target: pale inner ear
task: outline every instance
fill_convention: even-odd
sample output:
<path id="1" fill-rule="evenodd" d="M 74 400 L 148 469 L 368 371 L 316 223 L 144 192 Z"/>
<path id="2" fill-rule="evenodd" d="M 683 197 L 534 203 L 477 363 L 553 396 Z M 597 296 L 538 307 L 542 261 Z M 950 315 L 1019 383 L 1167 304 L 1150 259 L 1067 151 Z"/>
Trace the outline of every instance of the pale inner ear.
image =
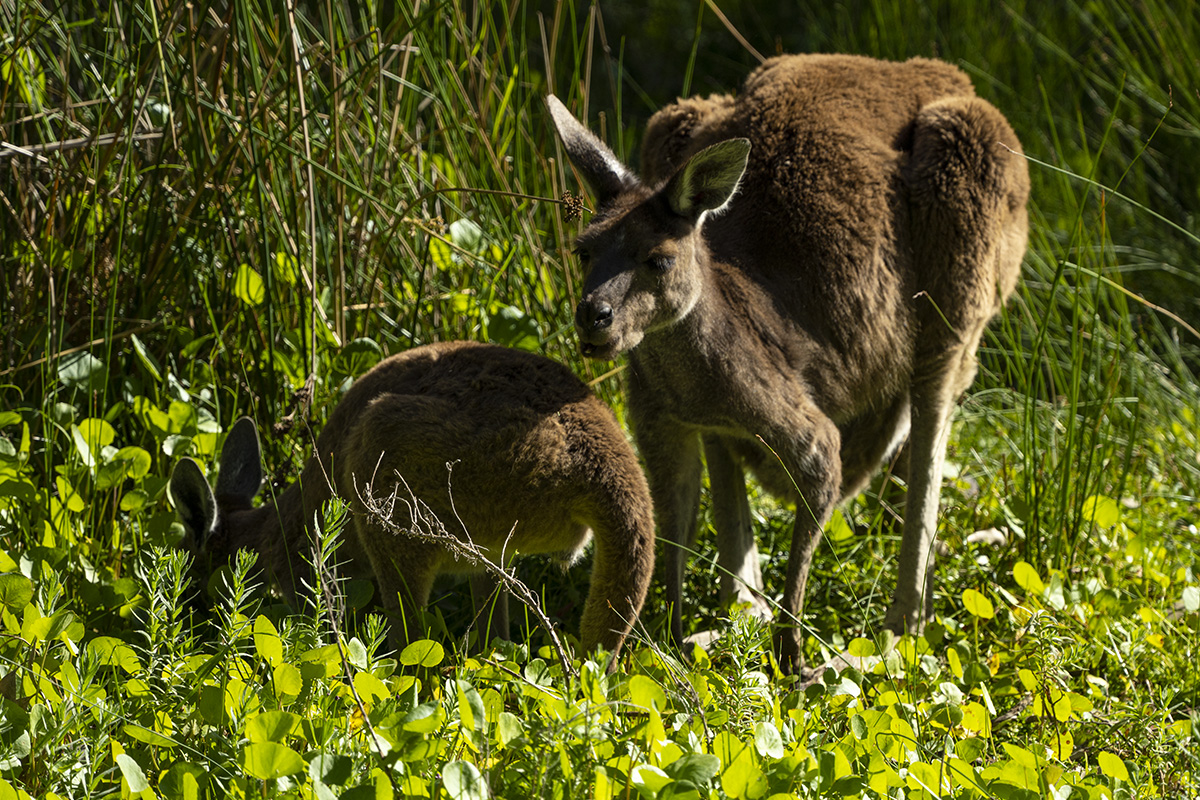
<path id="1" fill-rule="evenodd" d="M 217 526 L 217 505 L 211 488 L 196 462 L 188 457 L 178 463 L 172 473 L 169 484 L 169 494 L 174 505 L 188 534 L 203 548 L 207 537 Z"/>
<path id="2" fill-rule="evenodd" d="M 745 171 L 750 145 L 748 139 L 732 139 L 711 146 L 694 155 L 671 179 L 667 188 L 667 198 L 673 211 L 681 216 L 696 220 L 706 212 L 721 209 L 733 196 Z"/>

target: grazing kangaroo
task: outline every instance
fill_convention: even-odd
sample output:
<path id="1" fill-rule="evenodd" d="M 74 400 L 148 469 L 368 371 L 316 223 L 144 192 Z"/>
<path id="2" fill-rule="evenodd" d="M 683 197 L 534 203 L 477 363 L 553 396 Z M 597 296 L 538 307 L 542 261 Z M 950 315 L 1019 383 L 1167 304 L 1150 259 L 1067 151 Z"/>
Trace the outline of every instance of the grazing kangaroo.
<path id="1" fill-rule="evenodd" d="M 452 535 L 475 542 L 494 563 L 513 553 L 558 553 L 570 564 L 595 532 L 593 576 L 582 620 L 581 641 L 587 649 L 600 645 L 616 654 L 640 611 L 654 567 L 654 522 L 650 493 L 636 456 L 609 410 L 567 367 L 540 356 L 496 346 L 467 342 L 449 342 L 417 348 L 386 359 L 357 380 L 334 410 L 301 477 L 272 504 L 251 507 L 263 477 L 254 421 L 244 417 L 231 428 L 223 448 L 215 494 L 193 459 L 182 459 L 172 473 L 169 493 L 198 549 L 226 561 L 240 548 L 256 550 L 268 575 L 290 600 L 301 590 L 312 545 L 309 529 L 314 515 L 335 491 L 351 504 L 350 531 L 339 554 L 350 561 L 350 573 L 376 579 L 385 609 L 393 613 L 392 645 L 401 646 L 421 633 L 419 611 L 426 603 L 437 573 L 473 570 L 472 564 L 457 562 L 445 547 L 422 537 L 390 534 L 366 513 L 359 493 L 385 497 L 396 493 L 392 523 L 406 531 L 428 529 L 430 512 Z M 501 612 L 496 628 L 507 631 L 507 617 Z"/>
<path id="2" fill-rule="evenodd" d="M 636 177 L 553 96 L 549 107 L 566 152 L 597 197 L 598 210 L 576 243 L 587 274 L 575 320 L 584 355 L 607 359 L 629 352 L 628 402 L 634 432 L 647 468 L 661 536 L 666 538 L 666 583 L 675 639 L 682 638 L 680 603 L 684 549 L 695 538 L 702 444 L 708 465 L 721 566 L 755 591 L 762 585 L 749 519 L 743 467 L 754 469 L 769 489 L 799 494 L 777 645 L 784 667 L 802 665 L 799 623 L 809 568 L 824 526 L 837 502 L 857 494 L 909 432 L 908 493 L 896 591 L 884 624 L 896 631 L 919 631 L 930 611 L 933 554 L 942 467 L 954 404 L 976 373 L 975 353 L 984 329 L 1014 289 L 1026 244 L 1028 176 L 1018 140 L 1001 113 L 975 95 L 967 76 L 951 65 L 921 58 L 898 64 L 845 55 L 800 55 L 770 59 L 750 75 L 738 97 L 691 98 L 666 107 L 651 118 L 643 144 L 643 180 Z M 760 435 L 779 460 L 755 441 Z"/>

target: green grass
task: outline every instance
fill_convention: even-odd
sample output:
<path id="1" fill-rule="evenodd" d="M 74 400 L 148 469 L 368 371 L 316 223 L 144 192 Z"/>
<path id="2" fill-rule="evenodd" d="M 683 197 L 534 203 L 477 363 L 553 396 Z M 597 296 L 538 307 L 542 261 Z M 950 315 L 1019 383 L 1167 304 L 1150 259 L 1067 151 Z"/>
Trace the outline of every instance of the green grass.
<path id="1" fill-rule="evenodd" d="M 164 485 L 174 462 L 187 453 L 211 464 L 226 429 L 241 414 L 285 424 L 264 437 L 267 468 L 285 485 L 347 382 L 386 354 L 429 341 L 468 337 L 532 349 L 571 364 L 624 417 L 620 375 L 578 358 L 570 325 L 580 277 L 567 254 L 576 230 L 559 201 L 576 187 L 549 128 L 543 97 L 554 91 L 633 162 L 643 121 L 677 93 L 731 91 L 757 62 L 708 5 L 477 4 L 284 8 L 246 0 L 230 4 L 9 4 L 0 11 L 0 423 L 0 797 L 387 796 L 496 796 L 977 797 L 1185 797 L 1197 793 L 1200 660 L 1196 300 L 1197 209 L 1200 205 L 1200 15 L 1160 1 L 1032 4 L 728 2 L 720 12 L 759 51 L 847 51 L 889 58 L 932 55 L 960 64 L 1013 123 L 1032 162 L 1031 242 L 1018 295 L 987 333 L 980 374 L 957 419 L 943 504 L 937 623 L 873 666 L 803 688 L 775 673 L 759 626 L 722 620 L 707 521 L 687 578 L 694 627 L 725 627 L 723 642 L 688 666 L 665 650 L 661 589 L 649 598 L 641 639 L 611 677 L 591 663 L 559 664 L 536 625 L 516 644 L 470 657 L 459 646 L 471 620 L 457 586 L 446 587 L 431 616 L 433 643 L 389 655 L 378 620 L 344 625 L 325 607 L 288 610 L 255 588 L 245 563 L 212 591 L 191 582 Z M 894 578 L 896 492 L 881 479 L 832 525 L 809 586 L 810 660 L 844 649 L 868 654 Z M 524 581 L 544 588 L 565 631 L 575 630 L 587 572 L 522 562 Z M 768 583 L 781 587 L 792 512 L 756 495 L 753 506 Z M 964 540 L 989 526 L 1006 530 L 1007 545 L 986 551 Z"/>

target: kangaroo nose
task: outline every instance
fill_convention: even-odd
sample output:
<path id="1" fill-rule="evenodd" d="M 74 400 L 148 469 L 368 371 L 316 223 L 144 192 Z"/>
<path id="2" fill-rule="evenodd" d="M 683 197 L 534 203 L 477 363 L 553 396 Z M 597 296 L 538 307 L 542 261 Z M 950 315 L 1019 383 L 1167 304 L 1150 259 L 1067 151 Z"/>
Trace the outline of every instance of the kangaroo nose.
<path id="1" fill-rule="evenodd" d="M 582 301 L 577 308 L 576 321 L 580 329 L 584 331 L 595 330 L 600 330 L 611 326 L 613 319 L 613 308 L 607 303 L 602 302 L 597 304 Z"/>

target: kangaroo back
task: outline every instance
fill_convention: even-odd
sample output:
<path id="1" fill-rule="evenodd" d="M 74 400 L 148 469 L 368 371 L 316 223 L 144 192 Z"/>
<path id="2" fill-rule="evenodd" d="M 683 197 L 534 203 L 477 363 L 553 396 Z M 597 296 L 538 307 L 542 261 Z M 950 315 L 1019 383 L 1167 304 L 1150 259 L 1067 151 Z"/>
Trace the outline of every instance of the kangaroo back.
<path id="1" fill-rule="evenodd" d="M 334 410 L 299 481 L 271 512 L 290 525 L 270 531 L 284 544 L 275 559 L 297 565 L 310 542 L 310 520 L 332 493 L 347 499 L 353 511 L 343 553 L 352 571 L 376 580 L 384 607 L 393 615 L 392 642 L 399 646 L 420 632 L 420 613 L 438 573 L 478 570 L 475 564 L 462 561 L 428 534 L 442 532 L 475 543 L 492 562 L 503 563 L 519 552 L 554 554 L 571 564 L 595 531 L 597 545 L 581 637 L 584 646 L 618 650 L 642 606 L 653 566 L 653 516 L 648 487 L 631 448 L 608 410 L 567 368 L 544 357 L 492 345 L 452 342 L 422 347 L 388 358 L 357 380 Z M 231 530 L 227 538 L 266 550 L 260 515 Z M 368 514 L 367 498 L 383 499 L 393 512 L 385 521 Z M 299 583 L 280 578 L 286 594 Z M 282 564 L 272 574 L 289 574 Z"/>

